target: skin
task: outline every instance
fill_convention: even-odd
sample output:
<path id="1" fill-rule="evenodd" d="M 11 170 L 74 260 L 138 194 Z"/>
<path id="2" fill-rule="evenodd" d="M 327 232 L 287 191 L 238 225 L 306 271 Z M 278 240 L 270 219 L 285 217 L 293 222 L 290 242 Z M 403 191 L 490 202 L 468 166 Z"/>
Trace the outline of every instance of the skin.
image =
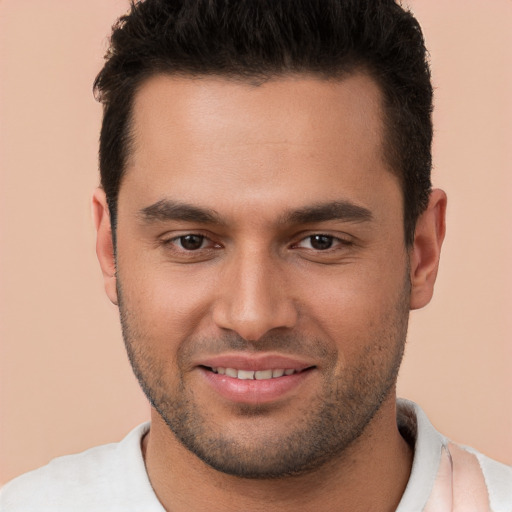
<path id="1" fill-rule="evenodd" d="M 214 77 L 195 79 L 156 76 L 148 80 L 137 94 L 134 107 L 134 148 L 119 192 L 116 263 L 113 253 L 111 228 L 104 193 L 98 188 L 93 201 L 98 236 L 97 250 L 109 299 L 120 306 L 124 337 L 134 370 L 153 403 L 151 431 L 142 442 L 146 465 L 154 491 L 167 510 L 316 510 L 395 510 L 409 478 L 412 454 L 396 427 L 395 380 L 405 342 L 408 311 L 426 305 L 432 295 L 444 233 L 445 193 L 434 190 L 427 210 L 418 221 L 414 245 L 405 247 L 401 187 L 389 169 L 383 154 L 383 125 L 380 90 L 367 75 L 357 74 L 335 82 L 304 76 L 280 77 L 258 86 Z M 206 357 L 234 353 L 290 355 L 311 367 L 304 379 L 287 394 L 267 404 L 233 403 L 210 388 L 199 365 Z M 186 250 L 184 235 L 199 235 L 199 249 Z M 184 218 L 182 203 L 213 215 L 210 219 L 188 209 Z M 313 245 L 317 234 L 326 235 L 329 247 Z M 327 215 L 325 205 L 344 204 L 343 208 Z"/>

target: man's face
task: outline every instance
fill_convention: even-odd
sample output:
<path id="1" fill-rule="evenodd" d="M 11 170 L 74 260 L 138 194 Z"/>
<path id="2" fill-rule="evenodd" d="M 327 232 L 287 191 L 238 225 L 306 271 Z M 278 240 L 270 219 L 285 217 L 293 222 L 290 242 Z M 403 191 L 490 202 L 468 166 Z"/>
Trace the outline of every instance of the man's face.
<path id="1" fill-rule="evenodd" d="M 383 124 L 380 93 L 373 81 L 361 73 L 336 82 L 306 77 L 278 78 L 258 86 L 219 78 L 182 79 L 159 76 L 147 81 L 135 97 L 133 125 L 134 145 L 119 194 L 117 236 L 117 284 L 124 337 L 134 369 L 152 404 L 182 444 L 213 467 L 224 472 L 249 477 L 276 477 L 312 469 L 336 456 L 362 434 L 383 403 L 391 400 L 405 341 L 409 304 L 408 256 L 404 241 L 401 188 L 396 177 L 387 169 L 383 153 Z"/>

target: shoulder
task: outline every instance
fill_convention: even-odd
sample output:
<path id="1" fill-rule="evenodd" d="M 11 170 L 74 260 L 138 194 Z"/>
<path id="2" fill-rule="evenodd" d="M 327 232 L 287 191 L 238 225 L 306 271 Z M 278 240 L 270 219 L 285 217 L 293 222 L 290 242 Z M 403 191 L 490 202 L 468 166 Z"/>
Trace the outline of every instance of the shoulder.
<path id="1" fill-rule="evenodd" d="M 140 440 L 149 427 L 148 424 L 143 424 L 132 431 L 123 441 L 99 446 L 78 454 L 64 456 L 55 459 L 45 466 L 20 476 L 6 485 L 0 495 L 0 509 L 4 512 L 38 512 L 49 511 L 56 512 L 72 510 L 76 511 L 102 509 L 115 510 L 121 495 L 125 502 L 127 490 L 129 495 L 135 481 L 137 490 L 147 491 L 144 484 L 151 489 L 145 470 L 140 447 Z"/>
<path id="2" fill-rule="evenodd" d="M 408 512 L 412 510 L 434 511 L 443 510 L 452 510 L 450 502 L 455 510 L 471 510 L 499 512 L 512 512 L 512 467 L 493 460 L 469 447 L 458 445 L 441 434 L 434 428 L 421 408 L 415 403 L 405 400 L 398 400 L 397 405 L 399 431 L 414 449 L 414 456 L 412 470 L 408 484 L 397 511 Z"/>
<path id="3" fill-rule="evenodd" d="M 466 473 L 459 461 L 467 459 L 463 454 L 467 454 L 475 459 L 481 472 L 487 491 L 489 500 L 491 506 L 491 510 L 498 512 L 508 512 L 512 511 L 512 467 L 499 462 L 488 457 L 469 447 L 463 446 L 456 446 L 450 442 L 450 452 L 453 458 L 454 467 L 458 467 L 461 472 Z"/>
<path id="4" fill-rule="evenodd" d="M 90 501 L 96 495 L 103 495 L 108 477 L 116 465 L 116 445 L 111 444 L 96 447 L 79 454 L 69 455 L 56 458 L 47 465 L 22 475 L 6 485 L 2 491 L 1 498 L 2 510 L 24 510 L 28 511 L 37 510 L 46 510 L 55 507 L 58 511 L 60 506 L 66 505 L 72 500 L 85 500 Z"/>

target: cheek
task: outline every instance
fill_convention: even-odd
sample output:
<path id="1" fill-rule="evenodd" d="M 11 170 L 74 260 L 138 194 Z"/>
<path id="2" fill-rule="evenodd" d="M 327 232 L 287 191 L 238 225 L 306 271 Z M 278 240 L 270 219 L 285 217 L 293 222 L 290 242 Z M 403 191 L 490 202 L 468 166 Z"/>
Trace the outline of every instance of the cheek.
<path id="1" fill-rule="evenodd" d="M 178 277 L 169 278 L 168 273 L 157 271 L 154 266 L 151 272 L 124 272 L 121 264 L 118 273 L 121 300 L 120 307 L 123 326 L 123 336 L 131 354 L 130 359 L 135 370 L 152 389 L 154 393 L 165 395 L 168 389 L 176 389 L 181 386 L 184 372 L 180 362 L 180 352 L 187 344 L 187 340 L 193 338 L 204 315 L 204 308 L 193 287 L 183 285 Z"/>
<path id="2" fill-rule="evenodd" d="M 397 256 L 394 260 L 389 258 L 388 262 L 379 261 L 354 268 L 342 267 L 336 272 L 322 280 L 311 295 L 305 310 L 310 318 L 328 339 L 333 340 L 342 356 L 349 357 L 368 346 L 383 343 L 392 343 L 396 337 L 392 333 L 398 329 L 402 322 L 402 318 L 407 314 L 407 268 L 404 257 Z"/>
<path id="3" fill-rule="evenodd" d="M 119 262 L 118 276 L 121 284 L 124 306 L 131 318 L 131 323 L 135 323 L 139 332 L 152 343 L 161 344 L 163 349 L 191 336 L 201 325 L 209 307 L 210 289 L 214 285 L 205 275 L 193 270 L 191 266 L 177 270 L 168 264 L 157 263 L 143 257 L 131 258 L 125 256 L 124 260 Z"/>

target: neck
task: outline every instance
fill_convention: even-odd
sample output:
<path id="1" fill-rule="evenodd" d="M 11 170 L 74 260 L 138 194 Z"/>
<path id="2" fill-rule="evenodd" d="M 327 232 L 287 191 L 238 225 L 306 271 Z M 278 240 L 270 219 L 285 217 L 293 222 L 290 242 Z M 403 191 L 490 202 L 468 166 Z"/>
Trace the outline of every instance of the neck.
<path id="1" fill-rule="evenodd" d="M 383 512 L 396 510 L 409 478 L 412 462 L 412 451 L 400 434 L 397 427 L 395 397 L 393 392 L 360 437 L 337 458 L 314 471 L 303 475 L 271 480 L 246 479 L 227 475 L 211 468 L 186 449 L 178 442 L 157 413 L 153 409 L 151 430 L 143 441 L 143 451 L 149 478 L 157 496 L 166 510 L 177 512 L 205 509 L 211 512 L 229 512 L 243 510 L 259 512 L 314 510 L 318 512 L 346 511 L 357 512 L 369 510 Z"/>

